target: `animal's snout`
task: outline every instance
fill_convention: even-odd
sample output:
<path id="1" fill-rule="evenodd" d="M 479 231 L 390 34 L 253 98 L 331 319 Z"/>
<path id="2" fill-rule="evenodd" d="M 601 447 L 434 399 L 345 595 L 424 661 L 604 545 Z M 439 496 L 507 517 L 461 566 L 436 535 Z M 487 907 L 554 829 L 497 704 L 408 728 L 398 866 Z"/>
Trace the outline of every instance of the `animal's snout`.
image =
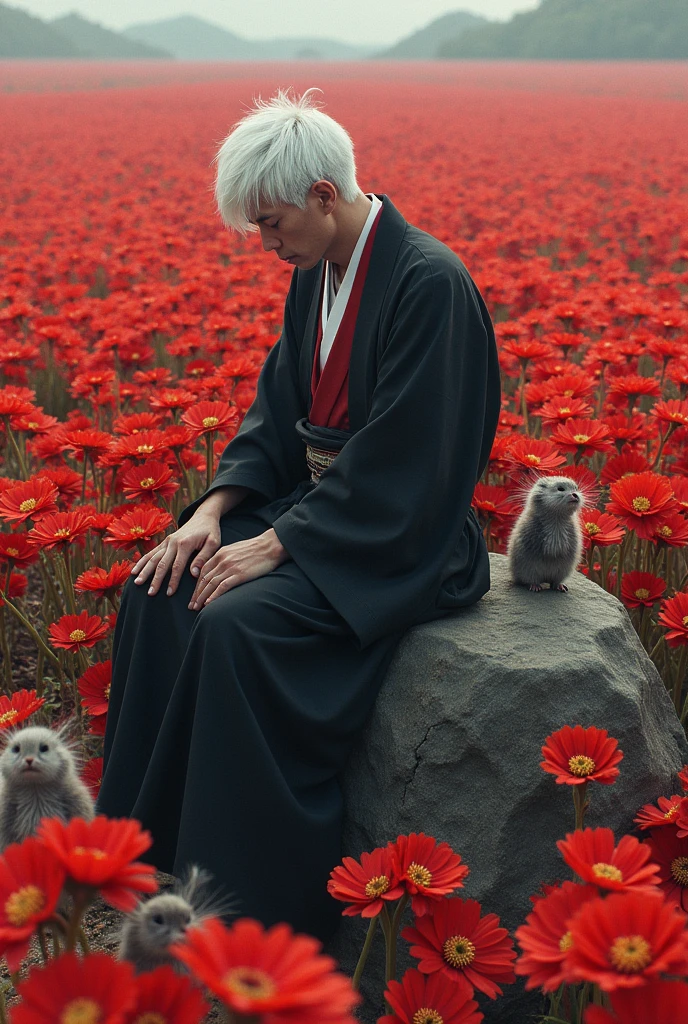
<path id="1" fill-rule="evenodd" d="M 569 499 L 570 502 L 577 504 L 580 502 L 580 496 L 575 492 L 574 492 L 570 494 Z"/>
<path id="2" fill-rule="evenodd" d="M 35 759 L 31 756 L 27 756 L 26 758 L 25 756 L 25 762 L 27 766 L 31 767 Z"/>

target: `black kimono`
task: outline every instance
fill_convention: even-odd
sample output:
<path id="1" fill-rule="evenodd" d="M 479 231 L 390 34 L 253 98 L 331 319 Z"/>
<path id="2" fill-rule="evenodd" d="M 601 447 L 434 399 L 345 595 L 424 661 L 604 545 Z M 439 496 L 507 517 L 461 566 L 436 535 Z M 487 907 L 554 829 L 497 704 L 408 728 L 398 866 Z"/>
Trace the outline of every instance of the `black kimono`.
<path id="1" fill-rule="evenodd" d="M 263 365 L 255 401 L 223 455 L 211 490 L 228 484 L 250 488 L 250 496 L 221 520 L 223 545 L 259 534 L 272 525 L 291 559 L 264 577 L 234 588 L 197 613 L 186 608 L 196 582 L 187 571 L 173 598 L 128 583 L 116 627 L 100 812 L 139 819 L 155 836 L 150 859 L 162 870 L 178 873 L 191 861 L 207 867 L 236 901 L 237 912 L 271 923 L 282 920 L 325 939 L 336 924 L 342 908 L 325 892 L 329 871 L 340 861 L 341 794 L 337 778 L 369 713 L 400 636 L 407 627 L 475 602 L 490 588 L 487 550 L 470 503 L 474 487 L 488 460 L 500 410 L 499 370 L 493 329 L 484 302 L 461 261 L 441 242 L 407 223 L 385 196 L 353 337 L 348 381 L 348 434 L 308 425 L 322 267 L 294 272 L 287 300 L 282 335 Z M 309 479 L 303 435 L 340 451 L 316 484 Z M 184 510 L 180 523 L 187 520 L 206 495 Z"/>

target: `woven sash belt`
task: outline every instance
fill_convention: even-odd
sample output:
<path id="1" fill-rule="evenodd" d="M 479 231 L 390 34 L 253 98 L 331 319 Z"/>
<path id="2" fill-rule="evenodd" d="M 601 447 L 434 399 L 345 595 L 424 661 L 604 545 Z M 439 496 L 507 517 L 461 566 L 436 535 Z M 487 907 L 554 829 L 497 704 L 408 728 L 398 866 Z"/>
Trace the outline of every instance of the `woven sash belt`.
<path id="1" fill-rule="evenodd" d="M 306 418 L 297 422 L 296 427 L 297 432 L 304 442 L 306 447 L 306 462 L 312 484 L 317 484 L 325 470 L 330 467 L 343 447 L 352 435 L 349 431 L 311 425 Z"/>

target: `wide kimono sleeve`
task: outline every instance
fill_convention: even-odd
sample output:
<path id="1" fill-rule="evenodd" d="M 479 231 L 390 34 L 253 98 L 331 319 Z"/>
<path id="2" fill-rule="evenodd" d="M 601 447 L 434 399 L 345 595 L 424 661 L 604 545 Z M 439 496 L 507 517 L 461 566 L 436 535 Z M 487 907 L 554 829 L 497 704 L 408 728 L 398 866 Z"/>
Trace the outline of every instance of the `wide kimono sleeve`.
<path id="1" fill-rule="evenodd" d="M 209 494 L 218 488 L 229 485 L 246 487 L 270 501 L 290 493 L 300 480 L 307 478 L 304 446 L 293 425 L 308 413 L 299 389 L 298 368 L 300 335 L 297 326 L 297 276 L 295 272 L 286 300 L 283 327 L 280 337 L 268 354 L 258 379 L 256 397 L 246 414 L 237 434 L 229 443 L 222 454 L 216 475 L 207 491 L 183 510 L 179 520 L 180 525 L 187 521 Z"/>
<path id="2" fill-rule="evenodd" d="M 461 264 L 422 258 L 406 271 L 386 334 L 367 424 L 353 435 L 314 489 L 272 524 L 282 544 L 299 566 L 349 624 L 361 645 L 438 614 L 438 597 L 448 575 L 461 587 L 476 570 L 476 558 L 482 553 L 481 586 L 466 603 L 471 603 L 489 588 L 489 569 L 484 542 L 470 507 L 473 490 L 488 457 L 499 414 L 500 392 L 496 347 L 490 318 L 473 282 Z"/>

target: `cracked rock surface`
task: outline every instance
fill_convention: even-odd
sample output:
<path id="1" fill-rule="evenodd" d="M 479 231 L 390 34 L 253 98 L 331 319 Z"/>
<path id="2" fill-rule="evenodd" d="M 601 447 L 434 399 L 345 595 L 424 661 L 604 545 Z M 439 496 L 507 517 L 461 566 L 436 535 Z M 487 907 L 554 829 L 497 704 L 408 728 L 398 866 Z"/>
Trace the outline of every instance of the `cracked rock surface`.
<path id="1" fill-rule="evenodd" d="M 355 857 L 404 833 L 423 831 L 451 844 L 471 870 L 460 895 L 477 899 L 512 932 L 531 910 L 530 896 L 544 882 L 571 877 L 554 844 L 574 827 L 571 790 L 540 770 L 541 747 L 548 734 L 566 724 L 604 727 L 625 752 L 614 786 L 590 785 L 591 805 L 585 825 L 613 827 L 617 836 L 634 829 L 632 820 L 641 804 L 676 791 L 675 774 L 688 759 L 688 745 L 660 677 L 644 651 L 621 603 L 579 573 L 569 579 L 569 593 L 528 591 L 510 584 L 505 556 L 491 555 L 492 589 L 477 605 L 408 631 L 397 650 L 368 725 L 350 761 L 344 780 L 346 810 L 344 853 Z M 486 1021 L 521 1024 L 541 1005 L 517 983 L 495 1002 L 479 998 Z M 364 939 L 365 927 L 358 918 L 345 918 L 330 950 L 351 973 Z M 362 989 L 368 1000 L 360 1019 L 375 1022 L 379 1011 L 383 957 L 379 946 L 365 973 Z M 401 940 L 398 977 L 412 963 Z"/>

